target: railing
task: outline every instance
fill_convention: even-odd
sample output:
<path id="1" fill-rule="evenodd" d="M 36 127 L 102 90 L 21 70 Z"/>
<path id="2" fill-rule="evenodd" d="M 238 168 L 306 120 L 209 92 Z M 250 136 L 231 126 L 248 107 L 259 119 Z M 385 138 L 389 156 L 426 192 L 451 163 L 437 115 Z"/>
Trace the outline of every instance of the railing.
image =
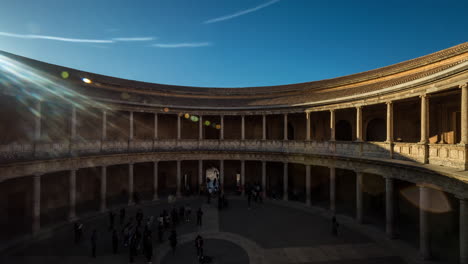
<path id="1" fill-rule="evenodd" d="M 171 139 L 169 140 L 143 140 L 121 141 L 79 141 L 41 142 L 25 144 L 15 143 L 7 145 L 0 145 L 0 163 L 8 163 L 22 161 L 48 159 L 81 156 L 124 153 L 147 152 L 202 151 L 266 152 L 308 154 L 316 155 L 339 156 L 357 158 L 363 158 L 392 159 L 410 161 L 418 163 L 427 163 L 466 170 L 466 147 L 461 145 L 406 143 L 362 142 L 330 141 L 262 140 L 199 140 L 187 139 L 179 140 Z"/>

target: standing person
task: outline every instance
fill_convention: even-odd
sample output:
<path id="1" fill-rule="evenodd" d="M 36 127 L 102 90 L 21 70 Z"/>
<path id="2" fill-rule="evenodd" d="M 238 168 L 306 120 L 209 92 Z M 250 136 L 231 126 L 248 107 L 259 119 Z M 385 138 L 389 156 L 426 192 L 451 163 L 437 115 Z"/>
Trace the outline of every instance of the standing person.
<path id="1" fill-rule="evenodd" d="M 200 207 L 197 212 L 197 226 L 201 227 L 202 225 L 202 220 L 203 212 Z"/>
<path id="2" fill-rule="evenodd" d="M 143 248 L 144 254 L 146 258 L 148 263 L 150 264 L 152 259 L 153 253 L 152 239 L 151 232 L 147 231 L 144 236 L 143 241 Z"/>
<path id="3" fill-rule="evenodd" d="M 76 235 L 75 239 L 76 243 L 78 243 L 82 240 L 81 239 L 83 232 L 83 224 L 78 222 L 76 224 Z"/>
<path id="4" fill-rule="evenodd" d="M 143 219 L 143 213 L 141 209 L 138 209 L 137 213 L 136 214 L 137 226 L 140 227 L 141 225 L 141 223 Z"/>
<path id="5" fill-rule="evenodd" d="M 158 239 L 161 244 L 163 241 L 163 230 L 164 226 L 163 223 L 159 222 L 158 227 Z"/>
<path id="6" fill-rule="evenodd" d="M 197 251 L 197 255 L 199 259 L 202 255 L 203 257 L 203 238 L 199 235 L 198 234 L 195 240 L 195 244 Z"/>
<path id="7" fill-rule="evenodd" d="M 186 222 L 189 222 L 190 221 L 191 213 L 191 208 L 189 204 L 186 204 L 185 211 L 185 216 Z"/>
<path id="8" fill-rule="evenodd" d="M 113 230 L 114 228 L 114 223 L 115 213 L 111 211 L 109 213 L 109 230 Z"/>
<path id="9" fill-rule="evenodd" d="M 96 258 L 96 251 L 97 235 L 97 231 L 94 229 L 92 233 L 91 238 L 92 253 L 92 257 L 95 258 Z"/>
<path id="10" fill-rule="evenodd" d="M 174 256 L 175 252 L 177 244 L 177 237 L 176 230 L 174 229 L 172 229 L 171 234 L 169 237 L 169 238 L 170 243 L 173 253 Z"/>
<path id="11" fill-rule="evenodd" d="M 336 216 L 333 216 L 332 219 L 332 235 L 336 237 L 338 234 L 338 227 L 339 225 L 337 221 Z"/>
<path id="12" fill-rule="evenodd" d="M 113 254 L 117 254 L 118 250 L 118 235 L 116 229 L 113 229 L 112 236 L 112 242 Z"/>
<path id="13" fill-rule="evenodd" d="M 125 213 L 125 208 L 121 208 L 120 211 L 120 224 L 123 224 L 125 220 L 125 216 L 126 212 Z"/>

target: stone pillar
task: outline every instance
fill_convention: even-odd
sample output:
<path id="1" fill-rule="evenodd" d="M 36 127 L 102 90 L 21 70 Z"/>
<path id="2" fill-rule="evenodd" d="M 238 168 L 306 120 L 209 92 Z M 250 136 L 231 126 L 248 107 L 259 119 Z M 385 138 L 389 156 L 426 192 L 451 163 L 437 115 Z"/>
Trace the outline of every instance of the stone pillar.
<path id="1" fill-rule="evenodd" d="M 220 132 L 220 140 L 224 140 L 224 117 L 222 114 L 220 117 L 220 124 L 221 122 L 220 127 L 221 125 Z"/>
<path id="2" fill-rule="evenodd" d="M 362 106 L 358 106 L 357 108 L 356 106 L 356 141 L 361 142 L 363 141 L 362 132 Z"/>
<path id="3" fill-rule="evenodd" d="M 101 140 L 104 141 L 107 139 L 107 113 L 104 109 L 104 111 L 102 111 L 102 135 Z"/>
<path id="4" fill-rule="evenodd" d="M 356 219 L 358 223 L 362 224 L 363 222 L 363 194 L 362 190 L 363 180 L 363 173 L 361 172 L 356 172 Z"/>
<path id="5" fill-rule="evenodd" d="M 177 197 L 181 197 L 181 182 L 182 178 L 181 175 L 181 160 L 177 160 L 177 178 L 176 191 L 176 195 Z"/>
<path id="6" fill-rule="evenodd" d="M 159 199 L 158 190 L 158 161 L 154 161 L 153 164 L 153 201 L 155 201 Z"/>
<path id="7" fill-rule="evenodd" d="M 129 174 L 128 181 L 129 193 L 129 197 L 128 204 L 131 205 L 134 203 L 134 170 L 133 170 L 134 165 L 133 163 L 129 163 Z"/>
<path id="8" fill-rule="evenodd" d="M 306 140 L 309 141 L 310 141 L 311 137 L 310 126 L 310 113 L 307 112 L 306 115 Z"/>
<path id="9" fill-rule="evenodd" d="M 283 121 L 284 125 L 284 140 L 288 140 L 288 115 L 286 114 L 284 114 L 284 123 Z"/>
<path id="10" fill-rule="evenodd" d="M 69 179 L 69 212 L 68 217 L 69 221 L 73 221 L 76 217 L 76 209 L 75 211 L 76 205 L 76 170 L 70 170 Z"/>
<path id="11" fill-rule="evenodd" d="M 37 174 L 33 176 L 33 210 L 32 219 L 33 217 L 32 230 L 33 234 L 38 232 L 40 229 L 40 225 L 41 205 L 41 175 Z"/>
<path id="12" fill-rule="evenodd" d="M 70 136 L 71 140 L 75 140 L 77 135 L 76 134 L 76 108 L 73 104 L 72 106 L 71 111 L 71 134 Z"/>
<path id="13" fill-rule="evenodd" d="M 129 117 L 129 124 L 130 128 L 129 133 L 129 139 L 130 141 L 133 140 L 134 136 L 134 127 L 133 122 L 134 124 L 133 119 L 133 113 L 131 110 Z"/>
<path id="14" fill-rule="evenodd" d="M 201 189 L 203 182 L 203 162 L 204 161 L 200 160 L 198 162 L 198 183 L 199 193 L 201 193 Z"/>
<path id="15" fill-rule="evenodd" d="M 460 144 L 468 144 L 468 83 L 466 83 L 459 86 L 460 89 L 461 87 L 461 140 Z"/>
<path id="16" fill-rule="evenodd" d="M 42 116 L 41 105 L 41 101 L 38 100 L 36 103 L 36 111 L 34 119 L 35 120 L 35 124 L 34 131 L 35 131 L 34 135 L 34 139 L 35 141 L 39 141 L 41 138 L 41 122 Z"/>
<path id="17" fill-rule="evenodd" d="M 157 140 L 158 138 L 158 114 L 156 113 L 154 113 L 154 140 Z"/>
<path id="18" fill-rule="evenodd" d="M 386 231 L 388 238 L 392 239 L 395 237 L 394 234 L 394 179 L 390 178 L 385 178 L 386 184 Z"/>
<path id="19" fill-rule="evenodd" d="M 265 199 L 267 190 L 266 183 L 266 167 L 267 163 L 266 161 L 262 161 L 262 184 L 261 182 L 262 186 L 262 197 L 264 197 Z"/>
<path id="20" fill-rule="evenodd" d="M 393 141 L 393 104 L 390 100 L 390 102 L 386 102 L 387 107 L 386 122 L 386 142 L 388 143 L 392 143 Z"/>
<path id="21" fill-rule="evenodd" d="M 460 207 L 459 229 L 460 235 L 459 241 L 460 245 L 460 264 L 468 264 L 468 224 L 467 226 L 468 220 L 468 200 L 465 198 L 461 198 L 459 199 Z"/>
<path id="22" fill-rule="evenodd" d="M 245 117 L 243 114 L 241 117 L 241 140 L 245 140 Z"/>
<path id="23" fill-rule="evenodd" d="M 245 160 L 241 160 L 241 184 L 242 196 L 246 195 L 245 194 Z"/>
<path id="24" fill-rule="evenodd" d="M 103 212 L 107 209 L 107 203 L 106 199 L 107 193 L 107 168 L 106 166 L 102 166 L 101 168 L 101 172 L 100 191 L 100 211 Z"/>
<path id="25" fill-rule="evenodd" d="M 219 175 L 220 177 L 219 181 L 220 189 L 221 193 L 224 193 L 224 160 L 220 160 L 220 175 Z"/>
<path id="26" fill-rule="evenodd" d="M 428 214 L 427 210 L 430 208 L 430 191 L 428 187 L 420 185 L 419 187 L 420 193 L 419 209 L 420 235 L 420 253 L 424 260 L 428 260 L 430 257 L 430 240 Z"/>
<path id="27" fill-rule="evenodd" d="M 283 167 L 283 200 L 287 201 L 288 199 L 288 163 L 286 162 L 284 162 Z"/>
<path id="28" fill-rule="evenodd" d="M 426 94 L 424 94 L 420 96 L 421 100 L 421 136 L 420 143 L 425 144 L 428 142 L 428 138 L 427 134 L 428 130 L 428 99 Z"/>
<path id="29" fill-rule="evenodd" d="M 336 172 L 335 167 L 331 167 L 329 168 L 330 170 L 330 209 L 333 214 L 335 214 L 336 210 Z"/>
<path id="30" fill-rule="evenodd" d="M 330 110 L 330 141 L 335 141 L 335 110 Z"/>
<path id="31" fill-rule="evenodd" d="M 309 206 L 311 205 L 311 165 L 307 165 L 305 166 L 306 172 L 306 181 L 305 185 L 306 189 L 306 205 Z"/>
<path id="32" fill-rule="evenodd" d="M 180 140 L 181 138 L 181 116 L 179 115 L 177 115 L 177 140 Z"/>
<path id="33" fill-rule="evenodd" d="M 199 119 L 199 140 L 203 140 L 203 118 L 200 114 Z"/>
<path id="34" fill-rule="evenodd" d="M 265 140 L 267 139 L 266 132 L 266 116 L 264 113 L 262 116 L 262 139 Z"/>

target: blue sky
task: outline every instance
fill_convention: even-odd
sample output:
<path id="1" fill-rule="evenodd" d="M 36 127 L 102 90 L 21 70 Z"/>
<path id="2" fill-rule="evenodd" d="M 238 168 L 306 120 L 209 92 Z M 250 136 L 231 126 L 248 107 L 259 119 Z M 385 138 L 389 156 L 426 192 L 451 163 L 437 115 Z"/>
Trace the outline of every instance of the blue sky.
<path id="1" fill-rule="evenodd" d="M 56 64 L 107 75 L 136 80 L 168 84 L 209 87 L 238 87 L 276 85 L 311 81 L 336 77 L 378 68 L 424 55 L 468 41 L 468 0 L 387 1 L 345 0 L 142 0 L 135 1 L 111 0 L 28 0 L 1 0 L 0 17 L 0 49 L 9 52 Z"/>

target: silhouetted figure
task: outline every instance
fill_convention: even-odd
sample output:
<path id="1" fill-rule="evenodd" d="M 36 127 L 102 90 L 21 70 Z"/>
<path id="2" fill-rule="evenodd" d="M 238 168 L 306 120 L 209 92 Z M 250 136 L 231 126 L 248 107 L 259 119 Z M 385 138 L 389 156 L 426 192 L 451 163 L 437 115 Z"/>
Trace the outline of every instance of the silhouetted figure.
<path id="1" fill-rule="evenodd" d="M 173 252 L 174 255 L 175 253 L 175 252 L 177 244 L 177 237 L 176 230 L 174 229 L 172 229 L 171 234 L 169 237 L 170 244 Z"/>
<path id="2" fill-rule="evenodd" d="M 164 225 L 161 223 L 159 223 L 158 226 L 158 240 L 161 244 L 163 241 L 163 231 Z"/>
<path id="3" fill-rule="evenodd" d="M 134 263 L 134 258 L 137 254 L 137 241 L 136 235 L 134 235 L 130 238 L 129 249 L 129 261 L 130 263 Z"/>
<path id="4" fill-rule="evenodd" d="M 185 208 L 185 218 L 186 222 L 189 222 L 190 221 L 191 213 L 191 208 L 188 203 Z"/>
<path id="5" fill-rule="evenodd" d="M 137 213 L 136 214 L 137 225 L 138 227 L 141 226 L 141 223 L 143 219 L 143 213 L 141 209 L 138 209 Z"/>
<path id="6" fill-rule="evenodd" d="M 197 252 L 197 257 L 203 256 L 203 238 L 199 235 L 198 235 L 195 240 L 195 244 Z"/>
<path id="7" fill-rule="evenodd" d="M 113 254 L 117 254 L 118 252 L 118 243 L 119 243 L 118 239 L 118 235 L 116 230 L 114 229 L 112 233 L 112 244 Z"/>
<path id="8" fill-rule="evenodd" d="M 338 234 L 338 229 L 339 225 L 337 221 L 335 216 L 333 216 L 332 219 L 332 234 L 333 236 L 337 236 Z"/>
<path id="9" fill-rule="evenodd" d="M 126 212 L 125 213 L 125 208 L 121 208 L 120 211 L 120 224 L 123 224 L 125 220 L 125 216 Z"/>
<path id="10" fill-rule="evenodd" d="M 202 224 L 202 220 L 203 212 L 200 207 L 197 212 L 197 226 L 200 226 L 201 228 Z"/>
<path id="11" fill-rule="evenodd" d="M 95 258 L 96 258 L 96 252 L 97 236 L 97 231 L 95 230 L 93 230 L 91 237 L 92 254 L 92 257 Z"/>

